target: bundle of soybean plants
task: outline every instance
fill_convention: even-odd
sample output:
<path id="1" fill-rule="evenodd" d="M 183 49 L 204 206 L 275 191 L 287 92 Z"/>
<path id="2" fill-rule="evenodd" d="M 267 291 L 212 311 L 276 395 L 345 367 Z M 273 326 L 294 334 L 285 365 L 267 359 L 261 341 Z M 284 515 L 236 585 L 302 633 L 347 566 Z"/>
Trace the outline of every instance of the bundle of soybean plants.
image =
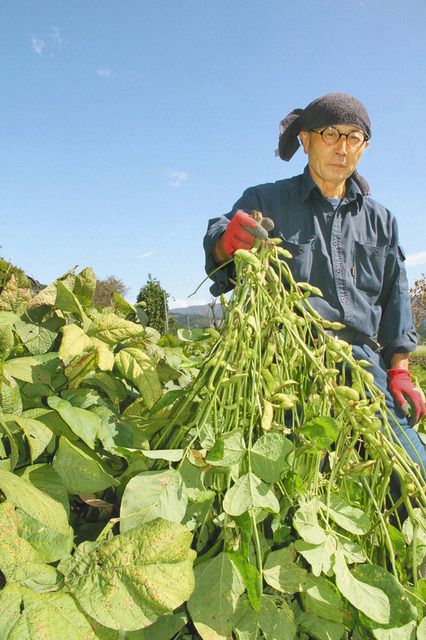
<path id="1" fill-rule="evenodd" d="M 367 362 L 354 360 L 349 344 L 334 336 L 343 325 L 324 320 L 311 305 L 308 296 L 322 294 L 315 286 L 293 280 L 287 260 L 291 257 L 275 239 L 257 242 L 253 251 L 238 250 L 235 255 L 235 287 L 229 300 L 221 299 L 227 310 L 215 344 L 188 392 L 171 407 L 167 426 L 153 438 L 150 446 L 166 459 L 181 458 L 172 473 L 178 473 L 188 506 L 182 519 L 193 532 L 197 558 L 195 562 L 195 588 L 184 610 L 190 620 L 175 638 L 266 640 L 366 638 L 409 640 L 426 636 L 426 583 L 420 576 L 426 548 L 425 485 L 420 472 L 394 437 L 383 394 L 376 387 Z M 159 460 L 155 464 L 158 471 L 168 464 Z"/>

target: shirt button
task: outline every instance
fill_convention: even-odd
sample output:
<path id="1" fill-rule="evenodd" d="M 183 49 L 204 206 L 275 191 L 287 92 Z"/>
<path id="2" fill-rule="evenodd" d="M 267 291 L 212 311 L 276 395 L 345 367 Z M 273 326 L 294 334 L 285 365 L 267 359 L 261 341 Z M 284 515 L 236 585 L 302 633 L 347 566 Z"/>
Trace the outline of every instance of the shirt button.
<path id="1" fill-rule="evenodd" d="M 346 297 L 342 297 L 341 300 L 342 303 L 346 303 L 347 302 L 347 298 Z"/>

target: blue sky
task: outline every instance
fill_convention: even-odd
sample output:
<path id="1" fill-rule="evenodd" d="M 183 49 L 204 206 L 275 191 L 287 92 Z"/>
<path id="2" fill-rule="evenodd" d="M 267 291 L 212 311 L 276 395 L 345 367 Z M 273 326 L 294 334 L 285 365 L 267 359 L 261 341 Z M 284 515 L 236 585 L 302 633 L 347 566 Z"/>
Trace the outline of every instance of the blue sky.
<path id="1" fill-rule="evenodd" d="M 100 279 L 114 274 L 129 287 L 128 299 L 133 301 L 149 273 L 158 279 L 179 306 L 205 277 L 202 244 L 208 219 L 228 211 L 246 187 L 295 175 L 303 169 L 306 158 L 300 150 L 289 164 L 275 158 L 279 120 L 293 108 L 306 106 L 312 99 L 332 91 L 350 92 L 366 103 L 373 125 L 373 140 L 359 167 L 372 186 L 373 195 L 397 216 L 411 284 L 426 270 L 426 222 L 424 196 L 426 139 L 425 110 L 426 50 L 424 32 L 426 9 L 425 0 L 266 0 L 255 2 L 224 0 L 2 0 L 0 4 L 0 253 L 46 284 L 75 265 L 92 266 Z M 207 283 L 191 301 L 210 301 Z"/>

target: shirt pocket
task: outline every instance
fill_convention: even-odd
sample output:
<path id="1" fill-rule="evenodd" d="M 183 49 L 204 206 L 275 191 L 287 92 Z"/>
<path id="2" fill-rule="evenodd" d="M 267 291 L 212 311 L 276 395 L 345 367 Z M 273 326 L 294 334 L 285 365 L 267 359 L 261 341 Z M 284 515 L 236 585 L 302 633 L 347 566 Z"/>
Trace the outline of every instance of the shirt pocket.
<path id="1" fill-rule="evenodd" d="M 355 279 L 356 287 L 360 290 L 370 295 L 378 295 L 382 288 L 387 247 L 387 245 L 379 246 L 364 244 L 355 240 L 355 271 L 356 275 Z"/>
<path id="2" fill-rule="evenodd" d="M 397 260 L 399 268 L 399 274 L 398 285 L 399 293 L 403 294 L 407 294 L 409 291 L 409 286 L 404 263 L 406 259 L 405 252 L 399 244 L 398 246 Z"/>
<path id="3" fill-rule="evenodd" d="M 314 238 L 309 239 L 306 243 L 298 243 L 288 240 L 281 234 L 280 235 L 282 242 L 282 247 L 290 252 L 292 256 L 288 263 L 294 278 L 297 281 L 308 281 L 311 273 L 313 257 L 313 245 Z"/>

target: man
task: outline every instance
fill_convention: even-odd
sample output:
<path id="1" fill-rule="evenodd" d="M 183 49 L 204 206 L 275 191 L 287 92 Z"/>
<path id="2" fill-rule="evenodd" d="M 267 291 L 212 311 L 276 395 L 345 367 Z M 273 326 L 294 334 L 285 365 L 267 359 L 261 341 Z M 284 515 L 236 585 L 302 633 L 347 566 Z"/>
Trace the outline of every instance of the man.
<path id="1" fill-rule="evenodd" d="M 347 327 L 338 335 L 352 344 L 354 358 L 369 360 L 377 386 L 385 392 L 387 404 L 396 417 L 394 428 L 395 436 L 426 476 L 426 451 L 413 425 L 425 415 L 425 406 L 421 395 L 414 386 L 408 370 L 408 354 L 416 349 L 416 335 L 413 328 L 408 284 L 404 264 L 405 256 L 399 244 L 396 219 L 388 210 L 370 197 L 368 182 L 355 170 L 371 138 L 371 124 L 365 107 L 354 96 L 334 92 L 311 102 L 305 109 L 295 109 L 281 121 L 278 153 L 281 159 L 289 161 L 301 144 L 308 157 L 308 164 L 303 174 L 284 180 L 248 188 L 227 215 L 210 220 L 204 241 L 207 274 L 214 271 L 212 293 L 218 295 L 231 289 L 230 279 L 235 274 L 232 261 L 217 271 L 218 265 L 229 260 L 237 249 L 253 247 L 257 224 L 247 213 L 257 209 L 276 224 L 273 234 L 282 238 L 282 246 L 290 251 L 293 257 L 289 265 L 296 280 L 309 282 L 322 290 L 324 298 L 310 297 L 311 303 L 321 315 L 329 320 L 342 322 Z M 408 419 L 408 405 L 412 413 Z"/>

